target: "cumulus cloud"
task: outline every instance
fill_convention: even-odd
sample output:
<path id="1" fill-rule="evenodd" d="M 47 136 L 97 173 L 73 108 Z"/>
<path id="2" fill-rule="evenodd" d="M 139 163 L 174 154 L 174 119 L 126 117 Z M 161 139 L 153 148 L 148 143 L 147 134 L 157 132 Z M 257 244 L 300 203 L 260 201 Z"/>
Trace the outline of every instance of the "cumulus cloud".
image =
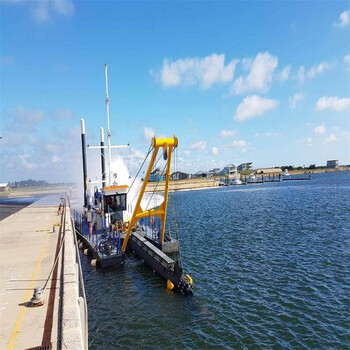
<path id="1" fill-rule="evenodd" d="M 219 151 L 218 152 L 218 148 L 214 146 L 213 148 L 212 146 L 212 155 L 217 155 Z"/>
<path id="2" fill-rule="evenodd" d="M 74 1 L 68 0 L 54 0 L 53 3 L 53 5 L 55 9 L 57 12 L 58 13 L 65 16 L 70 16 L 74 15 L 75 9 L 73 2 Z"/>
<path id="3" fill-rule="evenodd" d="M 290 108 L 295 109 L 296 105 L 297 105 L 298 101 L 300 101 L 304 99 L 304 94 L 300 92 L 301 93 L 296 93 L 296 94 L 290 97 L 289 98 L 289 104 Z"/>
<path id="4" fill-rule="evenodd" d="M 333 110 L 339 112 L 345 111 L 349 111 L 350 109 L 350 98 L 342 98 L 336 97 L 338 96 L 332 97 L 325 96 L 321 98 L 316 102 L 316 109 L 320 111 L 328 109 Z"/>
<path id="5" fill-rule="evenodd" d="M 284 81 L 288 80 L 291 69 L 291 65 L 286 65 L 288 66 L 285 66 L 279 74 L 279 77 L 280 81 L 284 82 Z"/>
<path id="6" fill-rule="evenodd" d="M 306 74 L 305 73 L 305 67 L 303 66 L 301 66 L 298 71 L 297 78 L 302 85 L 304 83 Z"/>
<path id="7" fill-rule="evenodd" d="M 340 14 L 339 19 L 339 21 L 333 24 L 337 27 L 343 28 L 349 25 L 350 21 L 350 11 L 344 11 Z"/>
<path id="8" fill-rule="evenodd" d="M 30 170 L 34 170 L 39 168 L 40 164 L 39 163 L 27 161 L 28 156 L 26 155 L 19 155 L 19 158 L 21 161 L 23 168 Z"/>
<path id="9" fill-rule="evenodd" d="M 335 142 L 337 139 L 336 135 L 333 133 L 331 134 L 325 138 L 325 142 L 328 143 Z"/>
<path id="10" fill-rule="evenodd" d="M 302 143 L 306 144 L 310 146 L 312 146 L 313 139 L 310 137 L 308 137 L 304 139 L 299 139 L 295 141 L 298 143 Z"/>
<path id="11" fill-rule="evenodd" d="M 50 21 L 55 15 L 59 15 L 69 17 L 74 15 L 75 9 L 73 2 L 70 0 L 55 0 L 53 1 L 39 1 L 32 3 L 31 12 L 33 18 L 36 22 L 41 23 Z"/>
<path id="12" fill-rule="evenodd" d="M 273 78 L 273 74 L 278 65 L 278 58 L 272 55 L 267 52 L 263 53 L 258 53 L 256 57 L 252 62 L 246 61 L 245 65 L 250 66 L 250 70 L 248 74 L 244 79 L 243 75 L 236 79 L 233 85 L 230 90 L 230 93 L 235 94 L 241 94 L 250 91 L 257 91 L 266 92 L 269 88 Z"/>
<path id="13" fill-rule="evenodd" d="M 278 101 L 273 99 L 269 99 L 260 97 L 256 95 L 247 96 L 239 105 L 234 116 L 234 120 L 238 121 L 242 121 L 263 115 L 264 113 L 277 107 Z"/>
<path id="14" fill-rule="evenodd" d="M 40 110 L 36 110 L 28 108 L 22 105 L 17 105 L 11 113 L 7 116 L 6 120 L 8 123 L 5 128 L 5 129 L 10 131 L 19 130 L 31 133 L 36 130 L 38 124 L 42 122 L 44 117 L 44 113 Z"/>
<path id="15" fill-rule="evenodd" d="M 206 148 L 206 141 L 199 141 L 195 143 L 190 146 L 191 149 L 200 150 L 202 150 Z"/>
<path id="16" fill-rule="evenodd" d="M 236 130 L 222 130 L 220 134 L 221 137 L 224 138 L 230 137 L 235 135 L 237 133 Z"/>
<path id="17" fill-rule="evenodd" d="M 181 58 L 173 62 L 169 61 L 168 59 L 164 59 L 162 68 L 160 74 L 161 83 L 165 86 L 192 85 L 198 85 L 203 89 L 209 89 L 213 84 L 220 83 L 227 83 L 233 80 L 236 65 L 239 61 L 235 59 L 225 65 L 225 54 L 218 54 L 214 53 L 214 54 L 201 58 L 197 57 L 191 58 Z"/>
<path id="18" fill-rule="evenodd" d="M 344 131 L 332 133 L 325 137 L 324 142 L 326 143 L 330 143 L 338 141 L 350 139 L 350 131 L 342 130 Z"/>
<path id="19" fill-rule="evenodd" d="M 38 23 L 43 23 L 48 22 L 54 17 L 58 15 L 59 16 L 69 17 L 73 16 L 75 12 L 75 8 L 74 4 L 72 0 L 49 0 L 51 1 L 45 0 L 36 1 L 18 0 L 4 0 L 11 4 L 15 4 L 22 3 L 26 5 L 28 9 L 33 20 Z"/>
<path id="20" fill-rule="evenodd" d="M 144 140 L 147 142 L 151 142 L 151 140 L 155 134 L 154 130 L 152 128 L 148 127 L 144 127 Z"/>
<path id="21" fill-rule="evenodd" d="M 316 77 L 317 75 L 321 74 L 326 71 L 331 69 L 334 65 L 333 63 L 325 62 L 321 62 L 321 63 L 313 65 L 311 68 L 306 71 L 305 67 L 303 66 L 300 67 L 297 74 L 294 78 L 298 80 L 300 84 L 304 83 L 306 79 L 312 79 Z"/>
<path id="22" fill-rule="evenodd" d="M 307 73 L 307 77 L 310 79 L 314 78 L 317 75 L 323 73 L 323 72 L 328 70 L 331 68 L 331 64 L 326 62 L 321 62 L 320 64 L 316 65 L 315 65 L 309 69 Z"/>
<path id="23" fill-rule="evenodd" d="M 344 57 L 344 62 L 348 64 L 350 64 L 350 54 L 345 56 Z"/>
<path id="24" fill-rule="evenodd" d="M 325 125 L 324 124 L 320 124 L 322 125 L 317 126 L 314 131 L 316 134 L 324 134 L 326 131 Z"/>
<path id="25" fill-rule="evenodd" d="M 246 147 L 246 141 L 244 140 L 234 140 L 231 144 L 232 147 L 235 148 L 242 148 Z"/>

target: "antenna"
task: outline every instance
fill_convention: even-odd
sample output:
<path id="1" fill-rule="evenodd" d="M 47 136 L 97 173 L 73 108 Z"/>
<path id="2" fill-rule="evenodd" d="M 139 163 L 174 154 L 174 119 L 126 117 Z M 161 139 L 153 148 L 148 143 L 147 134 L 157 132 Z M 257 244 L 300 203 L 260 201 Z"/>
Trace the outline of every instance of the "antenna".
<path id="1" fill-rule="evenodd" d="M 111 134 L 110 130 L 109 111 L 109 103 L 108 86 L 108 82 L 107 71 L 108 67 L 106 63 L 105 64 L 105 70 L 106 90 L 106 99 L 107 119 L 107 127 L 108 147 L 108 185 L 111 186 Z"/>

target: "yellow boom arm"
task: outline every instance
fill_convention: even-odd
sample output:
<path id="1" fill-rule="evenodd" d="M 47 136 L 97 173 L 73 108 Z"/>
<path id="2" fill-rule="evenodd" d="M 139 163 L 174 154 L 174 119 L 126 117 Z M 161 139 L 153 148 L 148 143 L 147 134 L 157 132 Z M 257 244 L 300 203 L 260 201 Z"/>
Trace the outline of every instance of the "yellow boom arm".
<path id="1" fill-rule="evenodd" d="M 158 139 L 154 136 L 152 139 L 153 154 L 145 177 L 143 183 L 136 205 L 135 209 L 132 216 L 122 247 L 122 251 L 124 252 L 126 248 L 128 241 L 130 235 L 133 228 L 139 219 L 150 216 L 157 216 L 161 219 L 162 223 L 161 234 L 161 238 L 160 243 L 164 243 L 164 237 L 166 221 L 167 208 L 168 200 L 169 184 L 171 172 L 171 159 L 173 150 L 178 146 L 178 139 L 174 134 L 174 138 L 162 138 Z M 163 155 L 166 155 L 167 164 L 166 171 L 164 202 L 156 210 L 152 209 L 143 211 L 140 204 L 142 199 L 154 164 L 160 147 L 164 148 L 163 149 Z"/>

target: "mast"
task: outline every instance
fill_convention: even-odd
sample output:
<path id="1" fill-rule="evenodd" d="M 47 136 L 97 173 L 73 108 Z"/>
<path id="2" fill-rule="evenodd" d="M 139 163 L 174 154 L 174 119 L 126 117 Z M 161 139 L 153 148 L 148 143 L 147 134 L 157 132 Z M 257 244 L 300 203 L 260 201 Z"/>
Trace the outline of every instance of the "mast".
<path id="1" fill-rule="evenodd" d="M 83 169 L 83 173 L 84 193 L 84 207 L 88 208 L 86 207 L 88 206 L 87 193 L 88 188 L 87 181 L 87 172 L 86 155 L 85 148 L 86 150 L 85 139 L 85 123 L 84 119 L 81 119 L 81 131 L 82 151 Z"/>
<path id="2" fill-rule="evenodd" d="M 106 183 L 105 162 L 104 145 L 104 130 L 101 126 L 100 130 L 100 134 L 101 142 L 100 140 L 101 152 L 101 161 L 102 179 L 102 186 L 103 188 L 106 187 Z"/>
<path id="3" fill-rule="evenodd" d="M 109 110 L 109 104 L 108 85 L 107 69 L 108 69 L 106 62 L 105 64 L 105 71 L 106 91 L 106 99 L 107 119 L 107 126 L 108 146 L 108 185 L 111 186 L 111 177 L 112 179 L 111 172 L 111 134 L 110 129 Z"/>

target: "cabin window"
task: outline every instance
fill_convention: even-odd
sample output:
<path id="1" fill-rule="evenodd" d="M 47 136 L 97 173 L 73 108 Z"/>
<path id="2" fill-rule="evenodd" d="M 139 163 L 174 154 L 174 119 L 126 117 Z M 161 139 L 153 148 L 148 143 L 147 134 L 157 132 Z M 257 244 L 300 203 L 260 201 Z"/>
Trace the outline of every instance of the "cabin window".
<path id="1" fill-rule="evenodd" d="M 126 199 L 126 194 L 117 194 L 115 195 L 105 196 L 105 210 L 108 212 L 122 211 L 126 210 L 126 204 L 127 206 Z"/>

